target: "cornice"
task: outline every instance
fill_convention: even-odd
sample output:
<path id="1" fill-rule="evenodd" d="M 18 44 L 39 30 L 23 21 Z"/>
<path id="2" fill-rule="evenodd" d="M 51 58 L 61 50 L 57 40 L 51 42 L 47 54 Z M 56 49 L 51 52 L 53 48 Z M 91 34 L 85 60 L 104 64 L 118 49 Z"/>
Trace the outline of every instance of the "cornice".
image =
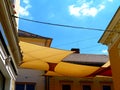
<path id="1" fill-rule="evenodd" d="M 102 36 L 98 42 L 104 44 L 108 46 L 112 44 L 118 37 L 120 34 L 120 7 L 119 7 L 112 19 L 111 22 L 110 22 Z"/>

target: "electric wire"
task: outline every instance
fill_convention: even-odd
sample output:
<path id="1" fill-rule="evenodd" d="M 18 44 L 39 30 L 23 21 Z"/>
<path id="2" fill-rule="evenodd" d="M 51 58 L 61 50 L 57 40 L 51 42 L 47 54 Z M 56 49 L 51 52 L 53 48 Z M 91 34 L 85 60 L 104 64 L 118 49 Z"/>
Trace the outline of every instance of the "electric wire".
<path id="1" fill-rule="evenodd" d="M 112 32 L 120 33 L 120 32 L 117 31 L 107 30 L 96 28 L 91 28 L 85 27 L 75 26 L 62 24 L 58 24 L 54 23 L 44 22 L 36 20 L 28 19 L 16 16 L 12 15 L 12 17 L 21 19 L 22 20 L 33 22 L 38 23 L 49 25 L 63 27 L 71 28 L 78 29 L 83 29 L 90 30 L 101 31 L 105 32 L 103 31 Z"/>
<path id="2" fill-rule="evenodd" d="M 82 39 L 80 40 L 75 41 L 62 44 L 54 45 L 54 47 L 63 46 L 74 44 L 81 42 L 79 43 L 81 43 L 91 40 L 96 39 L 96 37 L 91 37 L 93 38 L 88 38 L 85 40 Z"/>
<path id="3" fill-rule="evenodd" d="M 115 31 L 107 30 L 96 28 L 94 28 L 82 27 L 69 25 L 59 24 L 52 23 L 39 21 L 35 20 L 29 19 L 24 18 L 12 15 L 12 17 L 21 19 L 22 20 L 33 22 L 43 24 L 55 26 L 64 27 L 78 29 L 83 29 L 90 30 L 101 31 L 105 32 L 103 31 L 111 32 L 120 33 L 120 32 Z M 85 49 L 88 48 L 86 49 L 90 48 L 88 49 L 93 48 L 98 46 L 96 45 L 94 46 L 93 46 L 82 48 L 80 49 Z M 71 43 L 64 44 L 62 45 L 66 45 L 80 42 L 80 39 L 79 41 L 69 42 Z M 56 45 L 59 46 L 61 45 Z M 81 39 L 81 41 L 82 41 L 82 40 Z M 85 41 L 85 40 L 84 39 L 84 41 Z M 55 46 L 54 45 L 54 47 L 55 47 Z"/>

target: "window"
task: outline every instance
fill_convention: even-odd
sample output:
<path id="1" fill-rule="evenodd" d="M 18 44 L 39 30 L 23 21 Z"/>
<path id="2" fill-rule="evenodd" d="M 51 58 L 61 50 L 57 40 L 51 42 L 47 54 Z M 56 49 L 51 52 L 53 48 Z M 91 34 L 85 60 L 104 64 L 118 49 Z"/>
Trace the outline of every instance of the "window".
<path id="1" fill-rule="evenodd" d="M 111 90 L 111 86 L 109 85 L 103 85 L 103 90 Z"/>
<path id="2" fill-rule="evenodd" d="M 106 81 L 102 82 L 104 81 L 100 82 L 101 86 L 101 90 L 114 90 L 113 87 L 113 85 L 112 81 L 107 82 L 109 81 L 105 82 Z"/>
<path id="3" fill-rule="evenodd" d="M 35 90 L 35 83 L 16 83 L 16 87 L 15 90 Z"/>
<path id="4" fill-rule="evenodd" d="M 69 80 L 60 80 L 59 83 L 60 83 L 60 87 L 61 89 L 59 90 L 73 90 L 73 81 Z"/>
<path id="5" fill-rule="evenodd" d="M 89 85 L 84 85 L 82 86 L 83 90 L 91 90 L 91 86 Z"/>
<path id="6" fill-rule="evenodd" d="M 87 81 L 80 81 L 80 90 L 92 90 L 93 86 L 93 81 L 91 80 Z"/>
<path id="7" fill-rule="evenodd" d="M 14 90 L 24 90 L 25 85 L 23 84 L 16 84 L 16 89 Z"/>
<path id="8" fill-rule="evenodd" d="M 27 84 L 26 86 L 26 90 L 35 90 L 35 85 L 33 84 Z"/>
<path id="9" fill-rule="evenodd" d="M 16 71 L 15 65 L 14 67 L 13 60 L 10 60 L 10 64 L 9 61 L 7 64 L 6 58 L 7 59 L 9 55 L 10 57 L 10 54 L 7 46 L 9 46 L 8 43 L 8 41 L 5 34 L 4 33 L 5 29 L 4 31 L 0 22 L 0 37 L 1 35 L 0 40 L 0 90 L 12 90 L 14 88 L 14 84 L 16 75 L 15 76 L 16 72 L 15 70 L 15 74 L 14 71 L 15 69 Z M 9 62 L 9 70 L 8 68 L 8 64 Z"/>
<path id="10" fill-rule="evenodd" d="M 71 86 L 68 84 L 64 85 L 62 85 L 62 90 L 71 90 Z"/>

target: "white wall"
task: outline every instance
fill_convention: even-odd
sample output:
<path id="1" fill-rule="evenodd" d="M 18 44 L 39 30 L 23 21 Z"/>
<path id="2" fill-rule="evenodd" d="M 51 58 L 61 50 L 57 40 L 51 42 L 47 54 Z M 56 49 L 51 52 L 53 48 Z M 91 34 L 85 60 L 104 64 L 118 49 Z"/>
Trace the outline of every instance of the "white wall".
<path id="1" fill-rule="evenodd" d="M 19 69 L 18 72 L 19 72 L 18 75 L 16 82 L 31 82 L 36 83 L 36 90 L 44 90 L 45 88 L 44 89 L 45 85 L 44 87 L 45 83 L 44 84 L 45 80 L 44 76 L 42 76 L 44 73 L 44 71 L 37 70 L 25 69 Z"/>

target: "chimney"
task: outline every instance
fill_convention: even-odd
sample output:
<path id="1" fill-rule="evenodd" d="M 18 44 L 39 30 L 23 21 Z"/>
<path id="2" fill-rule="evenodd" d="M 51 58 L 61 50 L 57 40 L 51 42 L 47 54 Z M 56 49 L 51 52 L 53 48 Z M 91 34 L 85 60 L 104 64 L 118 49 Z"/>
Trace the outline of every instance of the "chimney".
<path id="1" fill-rule="evenodd" d="M 75 52 L 73 53 L 80 53 L 80 52 L 79 48 L 73 48 L 70 50 Z"/>

